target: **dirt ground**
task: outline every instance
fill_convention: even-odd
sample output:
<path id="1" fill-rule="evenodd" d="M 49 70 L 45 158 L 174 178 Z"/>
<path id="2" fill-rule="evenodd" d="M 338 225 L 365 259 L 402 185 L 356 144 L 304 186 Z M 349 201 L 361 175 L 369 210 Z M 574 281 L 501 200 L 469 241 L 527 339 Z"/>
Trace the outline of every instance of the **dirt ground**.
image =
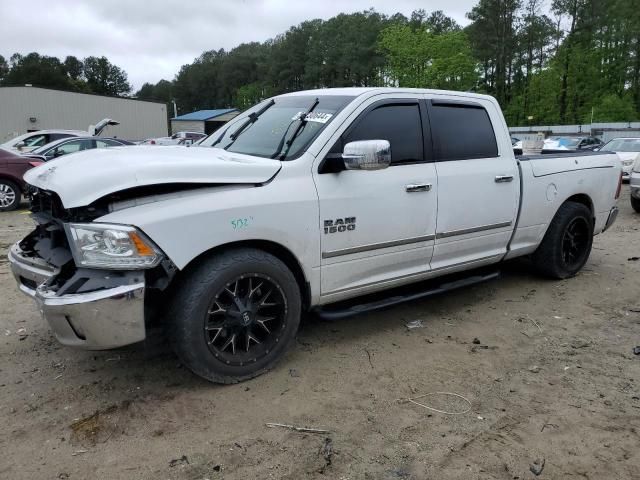
<path id="1" fill-rule="evenodd" d="M 581 274 L 567 281 L 548 281 L 534 276 L 522 262 L 506 266 L 500 279 L 464 290 L 335 323 L 307 319 L 295 347 L 274 371 L 248 382 L 231 386 L 209 385 L 181 367 L 160 336 L 153 334 L 145 343 L 116 351 L 96 352 L 78 351 L 58 346 L 30 300 L 18 292 L 6 260 L 7 247 L 27 233 L 32 220 L 23 211 L 0 214 L 0 478 L 13 479 L 281 479 L 640 479 L 640 356 L 633 356 L 632 348 L 640 343 L 640 259 L 640 219 L 632 211 L 624 188 L 619 219 L 609 233 L 596 237 L 591 258 Z M 409 402 L 405 399 L 436 392 L 454 392 L 471 401 L 469 413 L 447 416 Z M 438 409 L 461 412 L 469 407 L 460 397 L 439 394 L 417 400 Z M 304 433 L 266 426 L 267 421 L 328 430 L 328 434 Z M 422 320 L 422 328 L 407 329 L 407 322 Z"/>

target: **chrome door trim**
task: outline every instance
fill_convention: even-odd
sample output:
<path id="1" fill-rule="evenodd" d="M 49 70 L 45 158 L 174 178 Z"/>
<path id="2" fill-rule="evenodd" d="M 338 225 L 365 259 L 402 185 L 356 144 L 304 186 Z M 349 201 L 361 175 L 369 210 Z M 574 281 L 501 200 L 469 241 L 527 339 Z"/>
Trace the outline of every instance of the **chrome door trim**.
<path id="1" fill-rule="evenodd" d="M 447 238 L 455 236 L 463 235 L 495 229 L 507 227 L 511 226 L 513 222 L 511 221 L 498 223 L 486 225 L 465 229 L 442 232 L 436 234 L 436 239 Z"/>
<path id="2" fill-rule="evenodd" d="M 364 245 L 342 249 L 325 252 L 322 252 L 322 259 L 334 258 L 334 257 L 346 255 L 380 249 L 412 244 L 434 240 L 437 236 L 433 235 L 425 235 L 423 236 L 415 237 L 404 239 L 373 244 Z"/>
<path id="3" fill-rule="evenodd" d="M 513 175 L 499 175 L 495 177 L 495 182 L 498 183 L 507 183 L 513 181 L 514 177 Z"/>
<path id="4" fill-rule="evenodd" d="M 419 184 L 409 184 L 405 186 L 405 190 L 407 193 L 420 192 L 427 192 L 431 190 L 432 186 L 432 184 L 428 183 L 421 183 Z"/>

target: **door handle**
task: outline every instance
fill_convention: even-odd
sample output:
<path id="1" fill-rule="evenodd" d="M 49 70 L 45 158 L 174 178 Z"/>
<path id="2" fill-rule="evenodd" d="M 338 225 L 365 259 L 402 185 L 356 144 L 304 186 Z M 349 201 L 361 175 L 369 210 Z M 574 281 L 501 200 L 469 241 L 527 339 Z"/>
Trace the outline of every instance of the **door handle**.
<path id="1" fill-rule="evenodd" d="M 431 190 L 432 186 L 430 183 L 423 183 L 419 184 L 409 184 L 405 186 L 405 191 L 409 193 L 418 192 L 427 192 Z"/>
<path id="2" fill-rule="evenodd" d="M 512 181 L 514 177 L 512 176 L 514 175 L 499 175 L 495 177 L 495 182 L 498 183 L 507 183 Z"/>

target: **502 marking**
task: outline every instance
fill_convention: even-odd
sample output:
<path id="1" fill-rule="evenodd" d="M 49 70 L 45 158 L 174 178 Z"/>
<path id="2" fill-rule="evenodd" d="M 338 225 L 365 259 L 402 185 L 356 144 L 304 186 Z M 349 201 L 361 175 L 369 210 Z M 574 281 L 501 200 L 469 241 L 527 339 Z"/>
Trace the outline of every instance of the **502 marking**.
<path id="1" fill-rule="evenodd" d="M 234 230 L 248 228 L 250 223 L 253 219 L 251 216 L 247 218 L 238 218 L 230 221 L 231 224 Z"/>

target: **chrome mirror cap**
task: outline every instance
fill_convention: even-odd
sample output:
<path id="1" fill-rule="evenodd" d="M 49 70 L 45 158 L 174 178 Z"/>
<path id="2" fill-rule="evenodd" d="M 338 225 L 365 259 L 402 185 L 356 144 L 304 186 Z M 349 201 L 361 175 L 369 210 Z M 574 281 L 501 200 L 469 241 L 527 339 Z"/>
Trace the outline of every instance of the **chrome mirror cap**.
<path id="1" fill-rule="evenodd" d="M 344 147 L 342 157 L 346 170 L 378 170 L 387 168 L 391 162 L 391 147 L 389 141 L 385 140 L 361 140 L 347 143 Z"/>

